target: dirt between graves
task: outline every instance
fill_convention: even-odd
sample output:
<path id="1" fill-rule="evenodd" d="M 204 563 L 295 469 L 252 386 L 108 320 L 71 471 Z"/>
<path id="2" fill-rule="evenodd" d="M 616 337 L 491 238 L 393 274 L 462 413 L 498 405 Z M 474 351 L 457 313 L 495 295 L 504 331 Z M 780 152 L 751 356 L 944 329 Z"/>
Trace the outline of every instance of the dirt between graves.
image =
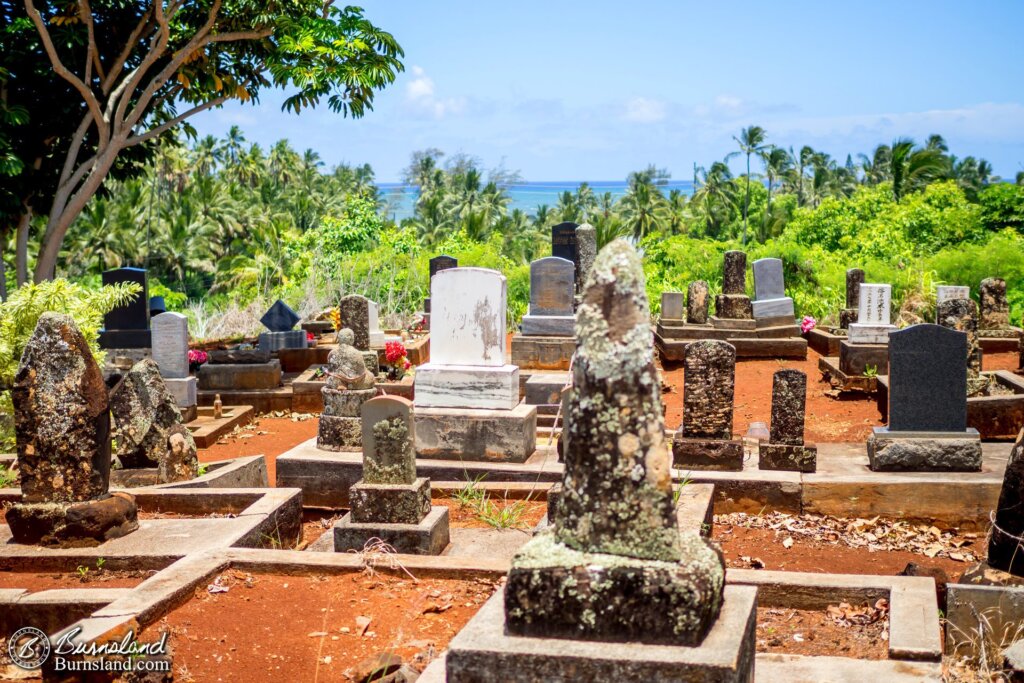
<path id="1" fill-rule="evenodd" d="M 47 573 L 0 571 L 0 589 L 24 589 L 32 593 L 52 589 L 70 589 L 86 588 L 90 589 L 117 588 L 133 588 L 155 573 L 154 571 L 131 571 L 125 570 L 111 571 L 96 567 L 94 562 L 88 563 L 84 562 L 79 571 L 67 573 Z"/>
<path id="2" fill-rule="evenodd" d="M 741 436 L 745 434 L 751 422 L 758 421 L 770 425 L 773 374 L 779 369 L 792 368 L 804 371 L 808 380 L 805 431 L 805 438 L 809 443 L 852 442 L 865 441 L 870 434 L 872 427 L 882 425 L 874 396 L 851 394 L 851 398 L 835 399 L 825 395 L 831 388 L 827 381 L 823 381 L 818 366 L 820 354 L 808 348 L 808 357 L 804 361 L 776 359 L 739 361 L 736 366 L 733 433 Z M 668 390 L 661 395 L 666 407 L 666 426 L 676 430 L 682 422 L 684 373 L 681 363 L 672 363 L 663 368 L 663 381 Z M 997 353 L 984 355 L 983 370 L 1015 370 L 1019 363 L 1018 353 Z"/>
<path id="3" fill-rule="evenodd" d="M 270 486 L 275 486 L 276 474 L 275 462 L 277 456 L 310 439 L 316 437 L 319 421 L 312 415 L 299 413 L 293 415 L 261 416 L 251 423 L 222 437 L 219 441 L 209 448 L 198 450 L 199 462 L 210 462 L 252 455 L 264 455 L 267 467 Z"/>
<path id="4" fill-rule="evenodd" d="M 170 645 L 177 681 L 264 681 L 363 680 L 374 668 L 367 660 L 380 655 L 396 658 L 420 671 L 439 654 L 501 584 L 489 579 L 412 579 L 406 575 L 356 573 L 334 576 L 253 575 L 230 569 L 208 586 L 198 588 L 193 599 L 143 631 L 142 640 L 154 640 L 161 631 L 170 630 Z"/>

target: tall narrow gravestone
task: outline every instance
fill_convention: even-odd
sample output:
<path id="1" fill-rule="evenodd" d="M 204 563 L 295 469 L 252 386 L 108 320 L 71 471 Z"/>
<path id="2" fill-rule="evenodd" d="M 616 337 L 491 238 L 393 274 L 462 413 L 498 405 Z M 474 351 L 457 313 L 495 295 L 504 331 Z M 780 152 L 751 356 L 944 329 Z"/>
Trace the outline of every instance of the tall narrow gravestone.
<path id="1" fill-rule="evenodd" d="M 962 332 L 967 335 L 967 349 L 968 395 L 975 393 L 980 383 L 988 383 L 979 376 L 982 369 L 982 352 L 978 337 L 978 309 L 974 301 L 970 299 L 949 299 L 938 304 L 936 316 L 938 325 Z"/>
<path id="2" fill-rule="evenodd" d="M 932 324 L 920 324 L 889 334 L 889 424 L 886 428 L 876 427 L 868 441 L 869 461 L 873 470 L 912 470 L 927 471 L 946 470 L 975 471 L 981 469 L 981 443 L 977 430 L 967 427 L 967 334 Z"/>
<path id="3" fill-rule="evenodd" d="M 577 252 L 578 256 L 575 266 L 576 291 L 582 292 L 587 278 L 593 266 L 597 253 L 597 240 L 595 228 L 589 224 L 585 223 L 578 226 L 575 232 L 577 241 Z"/>
<path id="4" fill-rule="evenodd" d="M 575 276 L 573 263 L 566 259 L 555 257 L 547 257 L 532 262 L 530 266 L 530 298 L 529 313 L 522 318 L 522 333 L 526 335 L 571 337 L 573 335 Z"/>
<path id="5" fill-rule="evenodd" d="M 956 299 L 970 299 L 970 288 L 966 286 L 946 285 L 939 285 L 936 289 L 936 303 L 940 304 L 945 301 Z"/>
<path id="6" fill-rule="evenodd" d="M 372 349 L 384 347 L 384 334 L 379 325 L 379 313 L 377 304 L 364 296 L 354 294 L 343 297 L 339 303 L 342 325 L 352 330 L 354 337 L 354 347 L 361 351 L 368 351 Z"/>
<path id="7" fill-rule="evenodd" d="M 695 341 L 686 347 L 684 359 L 684 407 L 683 422 L 675 437 L 672 447 L 675 466 L 688 468 L 742 470 L 743 456 L 742 442 L 732 437 L 732 432 L 736 353 L 735 348 L 726 341 Z"/>
<path id="8" fill-rule="evenodd" d="M 12 393 L 22 499 L 7 510 L 6 519 L 15 543 L 78 547 L 98 544 L 137 530 L 137 510 L 133 496 L 123 492 L 108 494 L 111 456 L 111 427 L 107 388 L 87 343 L 70 316 L 47 312 L 40 317 L 31 338 L 26 344 L 14 382 Z"/>
<path id="9" fill-rule="evenodd" d="M 710 293 L 709 287 L 707 281 L 699 280 L 689 283 L 687 293 L 687 308 L 686 317 L 687 323 L 703 325 L 708 323 L 709 315 Z"/>
<path id="10" fill-rule="evenodd" d="M 983 331 L 996 330 L 1004 330 L 1009 328 L 1009 307 L 1007 297 L 1007 289 L 1005 280 L 998 278 L 987 278 L 982 281 L 979 289 L 980 313 L 979 329 Z"/>
<path id="11" fill-rule="evenodd" d="M 725 252 L 723 259 L 723 284 L 722 293 L 716 297 L 716 317 L 723 319 L 733 319 L 748 320 L 753 318 L 753 312 L 751 302 L 745 291 L 746 253 L 739 251 L 733 250 Z"/>
<path id="12" fill-rule="evenodd" d="M 769 470 L 782 470 L 806 472 L 814 472 L 816 468 L 816 446 L 805 444 L 804 437 L 806 399 L 806 375 L 797 369 L 783 369 L 775 372 L 773 382 L 770 434 L 769 442 L 759 444 L 759 468 Z"/>
<path id="13" fill-rule="evenodd" d="M 186 316 L 175 312 L 166 312 L 154 316 L 151 321 L 152 329 L 152 357 L 158 366 L 165 385 L 181 411 L 185 422 L 195 419 L 197 408 L 197 379 L 191 376 L 188 355 L 188 324 Z"/>
<path id="14" fill-rule="evenodd" d="M 750 675 L 753 624 L 747 623 L 754 603 L 724 584 L 723 556 L 698 534 L 680 534 L 673 505 L 669 450 L 665 438 L 658 372 L 654 362 L 647 300 L 640 259 L 629 244 L 617 240 L 600 252 L 583 294 L 577 317 L 578 346 L 566 418 L 565 467 L 559 504 L 554 507 L 552 527 L 529 540 L 513 559 L 503 594 L 496 594 L 451 643 L 447 661 L 447 680 L 453 683 L 464 681 L 615 680 L 676 680 L 681 670 L 692 680 L 742 681 Z"/>
<path id="15" fill-rule="evenodd" d="M 662 292 L 661 296 L 660 305 L 661 310 L 660 317 L 662 321 L 677 321 L 681 322 L 685 321 L 685 317 L 684 294 L 680 292 Z"/>
<path id="16" fill-rule="evenodd" d="M 350 511 L 334 525 L 334 545 L 336 551 L 360 551 L 372 538 L 380 539 L 402 553 L 425 554 L 440 554 L 449 543 L 448 509 L 444 506 L 431 507 L 430 478 L 417 477 L 414 447 L 414 426 L 411 402 L 403 398 L 386 396 L 372 399 L 361 405 L 361 422 L 363 453 L 363 477 L 349 488 Z"/>
<path id="17" fill-rule="evenodd" d="M 574 268 L 579 269 L 579 256 L 577 238 L 576 232 L 578 225 L 572 222 L 562 222 L 551 227 L 551 238 L 552 256 L 565 259 L 570 261 L 574 264 Z"/>
<path id="18" fill-rule="evenodd" d="M 850 323 L 858 322 L 858 318 L 860 293 L 860 285 L 865 283 L 865 274 L 863 270 L 858 268 L 851 268 L 846 271 L 845 292 L 845 307 L 840 313 L 840 329 L 848 329 Z"/>
<path id="19" fill-rule="evenodd" d="M 458 262 L 456 258 L 444 254 L 431 258 L 428 263 L 429 272 L 428 291 L 429 293 L 429 283 L 437 272 L 448 269 L 458 267 Z M 424 300 L 424 312 L 429 314 L 431 309 L 431 300 L 429 294 Z"/>
<path id="20" fill-rule="evenodd" d="M 142 287 L 142 291 L 126 304 L 113 309 L 104 316 L 104 328 L 100 333 L 100 346 L 105 349 L 149 348 L 151 344 L 151 336 L 149 328 L 150 319 L 147 270 L 138 268 L 119 268 L 102 272 L 102 282 L 104 286 L 126 283 L 135 283 Z"/>
<path id="21" fill-rule="evenodd" d="M 752 303 L 752 311 L 755 319 L 784 317 L 789 318 L 794 316 L 793 300 L 785 295 L 783 263 L 779 258 L 763 258 L 754 262 L 752 266 L 755 289 L 755 299 Z"/>

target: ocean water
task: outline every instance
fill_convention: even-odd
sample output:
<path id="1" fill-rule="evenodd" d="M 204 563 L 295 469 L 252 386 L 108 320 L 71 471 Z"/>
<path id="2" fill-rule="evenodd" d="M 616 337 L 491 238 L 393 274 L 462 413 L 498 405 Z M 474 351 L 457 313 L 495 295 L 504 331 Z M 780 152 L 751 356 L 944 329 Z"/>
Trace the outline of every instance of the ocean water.
<path id="1" fill-rule="evenodd" d="M 509 211 L 517 208 L 530 215 L 535 214 L 537 207 L 545 204 L 552 208 L 557 204 L 559 195 L 566 191 L 575 192 L 582 182 L 587 182 L 598 197 L 609 191 L 616 200 L 626 194 L 627 186 L 626 181 L 546 181 L 544 182 L 525 182 L 513 185 L 507 189 L 510 198 Z M 387 204 L 386 212 L 393 220 L 398 221 L 412 216 L 418 193 L 418 188 L 405 186 L 399 183 L 379 183 L 378 186 Z M 667 195 L 670 190 L 677 189 L 689 196 L 693 191 L 693 184 L 691 180 L 671 180 L 660 188 Z"/>

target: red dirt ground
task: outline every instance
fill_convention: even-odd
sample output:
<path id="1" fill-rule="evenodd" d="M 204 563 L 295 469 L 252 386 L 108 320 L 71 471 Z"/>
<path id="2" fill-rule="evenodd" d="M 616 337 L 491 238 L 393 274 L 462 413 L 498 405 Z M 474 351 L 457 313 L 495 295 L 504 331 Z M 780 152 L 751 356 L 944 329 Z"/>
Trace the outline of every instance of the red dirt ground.
<path id="1" fill-rule="evenodd" d="M 764 529 L 752 529 L 716 523 L 713 528 L 712 536 L 725 553 L 727 567 L 750 568 L 758 561 L 764 566 L 756 567 L 769 570 L 870 575 L 897 575 L 911 562 L 923 567 L 942 569 L 950 580 L 954 580 L 969 567 L 968 563 L 941 557 L 930 558 L 923 554 L 904 551 L 873 551 L 793 536 L 784 532 Z M 788 550 L 783 544 L 784 539 L 791 537 L 794 542 Z M 741 557 L 751 558 L 744 561 Z"/>
<path id="2" fill-rule="evenodd" d="M 851 399 L 837 400 L 824 395 L 831 388 L 827 382 L 822 381 L 818 366 L 820 355 L 809 348 L 807 360 L 743 360 L 736 364 L 736 388 L 733 433 L 742 436 L 754 420 L 770 425 L 772 381 L 774 372 L 783 368 L 796 368 L 806 373 L 808 380 L 805 438 L 812 443 L 865 441 L 869 435 L 872 427 L 881 425 L 874 397 L 854 395 Z M 670 365 L 663 370 L 663 380 L 672 390 L 661 395 L 666 407 L 666 426 L 676 430 L 682 422 L 683 383 L 684 372 L 680 363 Z M 1019 362 L 1018 353 L 1000 353 L 984 355 L 984 370 L 1017 369 Z"/>
<path id="3" fill-rule="evenodd" d="M 0 589 L 23 589 L 33 592 L 55 589 L 82 588 L 134 588 L 155 572 L 117 571 L 97 570 L 94 563 L 82 566 L 90 571 L 85 573 L 85 581 L 79 573 L 39 573 L 0 571 Z"/>
<path id="4" fill-rule="evenodd" d="M 209 462 L 251 455 L 265 455 L 270 486 L 275 486 L 276 471 L 275 466 L 276 457 L 305 441 L 316 436 L 318 428 L 318 419 L 293 420 L 289 417 L 278 417 L 262 416 L 253 421 L 254 428 L 230 434 L 223 439 L 226 443 L 217 443 L 207 449 L 199 449 L 198 454 L 199 462 Z"/>
<path id="5" fill-rule="evenodd" d="M 250 683 L 263 680 L 322 681 L 352 680 L 344 672 L 378 654 L 393 654 L 420 670 L 439 653 L 499 586 L 491 580 L 410 579 L 406 576 L 355 574 L 325 577 L 255 575 L 230 570 L 220 581 L 229 587 L 229 592 L 210 594 L 205 587 L 197 589 L 195 598 L 146 630 L 142 640 L 154 639 L 157 632 L 170 628 L 170 642 L 177 680 L 213 681 Z M 356 620 L 360 616 L 372 619 L 362 636 Z"/>

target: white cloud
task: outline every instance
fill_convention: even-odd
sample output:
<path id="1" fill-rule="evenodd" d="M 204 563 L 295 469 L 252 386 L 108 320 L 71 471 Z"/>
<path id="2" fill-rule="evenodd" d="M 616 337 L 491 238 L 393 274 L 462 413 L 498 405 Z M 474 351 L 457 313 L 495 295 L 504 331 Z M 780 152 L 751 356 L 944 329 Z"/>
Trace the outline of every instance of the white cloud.
<path id="1" fill-rule="evenodd" d="M 634 97 L 627 102 L 624 117 L 628 121 L 639 123 L 655 123 L 664 120 L 667 115 L 667 109 L 666 104 L 658 100 L 644 97 Z"/>
<path id="2" fill-rule="evenodd" d="M 411 70 L 413 78 L 406 83 L 405 90 L 406 102 L 412 110 L 427 114 L 439 120 L 449 114 L 460 114 L 466 109 L 466 101 L 465 97 L 439 98 L 435 95 L 435 83 L 420 66 L 413 66 Z"/>

